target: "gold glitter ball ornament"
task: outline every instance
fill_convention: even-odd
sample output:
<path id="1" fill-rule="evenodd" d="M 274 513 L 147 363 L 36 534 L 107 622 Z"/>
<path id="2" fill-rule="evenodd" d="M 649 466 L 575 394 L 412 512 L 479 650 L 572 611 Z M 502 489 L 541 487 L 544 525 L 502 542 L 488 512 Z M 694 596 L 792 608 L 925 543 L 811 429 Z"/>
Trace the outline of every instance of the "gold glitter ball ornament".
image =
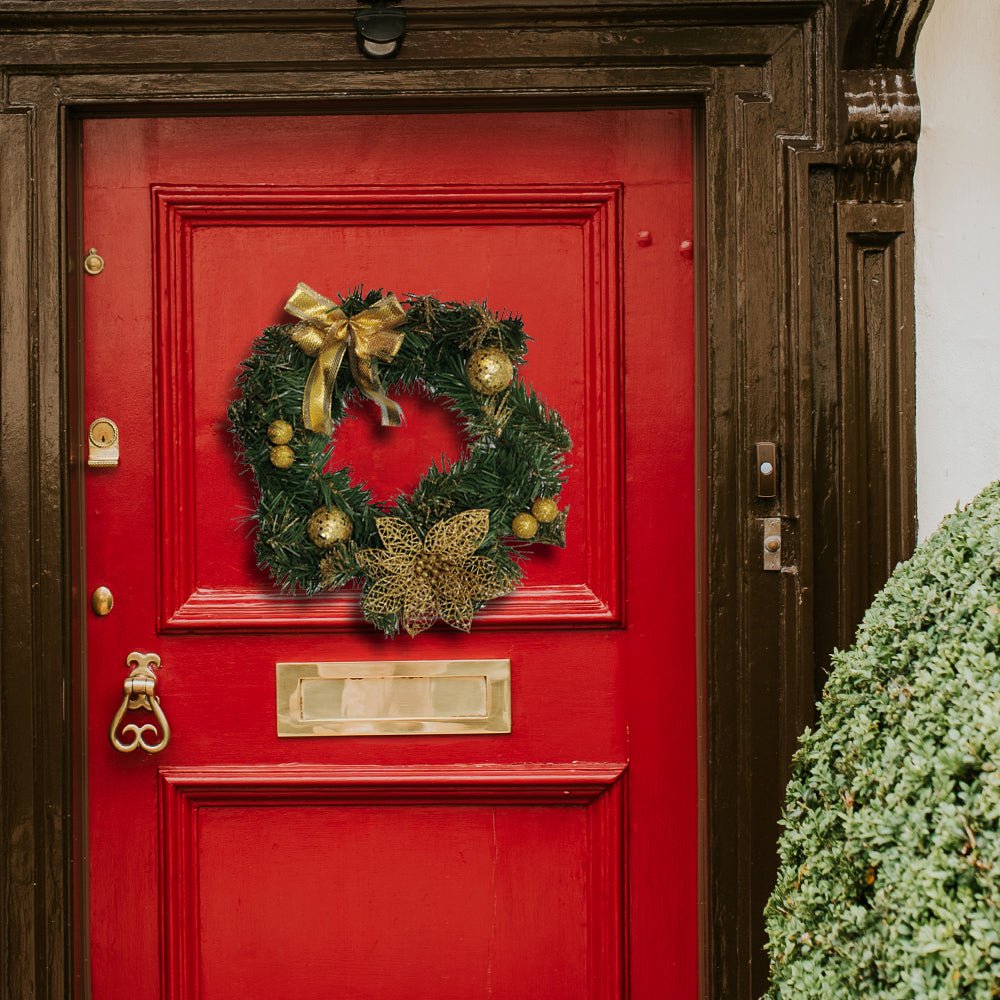
<path id="1" fill-rule="evenodd" d="M 313 544 L 322 549 L 328 549 L 341 542 L 345 542 L 351 537 L 353 526 L 351 519 L 342 511 L 337 508 L 318 508 L 310 517 L 307 527 L 307 535 Z"/>
<path id="2" fill-rule="evenodd" d="M 268 438 L 272 445 L 286 445 L 291 441 L 293 434 L 293 429 L 290 423 L 281 419 L 270 422 L 267 431 Z"/>
<path id="3" fill-rule="evenodd" d="M 526 513 L 520 513 L 513 518 L 511 525 L 512 530 L 515 536 L 520 539 L 525 540 L 531 539 L 536 535 L 539 525 L 538 521 L 532 514 Z"/>
<path id="4" fill-rule="evenodd" d="M 281 445 L 270 448 L 269 457 L 271 462 L 276 468 L 283 469 L 287 469 L 291 467 L 295 459 L 295 451 L 286 445 Z"/>
<path id="5" fill-rule="evenodd" d="M 545 523 L 550 523 L 558 517 L 559 511 L 556 501 L 552 498 L 545 497 L 541 497 L 534 500 L 531 509 L 531 513 L 538 522 Z"/>
<path id="6" fill-rule="evenodd" d="M 472 388 L 483 395 L 492 396 L 506 389 L 513 381 L 513 365 L 509 356 L 498 348 L 489 347 L 476 350 L 470 357 L 467 364 L 467 375 Z"/>

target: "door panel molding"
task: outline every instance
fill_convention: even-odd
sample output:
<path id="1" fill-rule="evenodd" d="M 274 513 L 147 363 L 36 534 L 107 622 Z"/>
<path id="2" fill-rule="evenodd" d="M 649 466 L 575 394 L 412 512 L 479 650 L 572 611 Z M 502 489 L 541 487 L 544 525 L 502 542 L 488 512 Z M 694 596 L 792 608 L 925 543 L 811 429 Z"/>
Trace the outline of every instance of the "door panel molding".
<path id="1" fill-rule="evenodd" d="M 689 2 L 468 1 L 457 8 L 410 0 L 405 48 L 397 61 L 374 68 L 356 53 L 350 9 L 290 0 L 259 13 L 225 0 L 132 3 L 128 12 L 103 0 L 45 0 L 0 8 L 0 390 L 2 394 L 0 648 L 0 945 L 4 953 L 0 997 L 83 996 L 86 931 L 79 862 L 87 857 L 81 799 L 84 649 L 77 624 L 86 612 L 79 583 L 82 499 L 78 299 L 84 246 L 78 224 L 79 114 L 336 112 L 694 105 L 701 118 L 699 229 L 695 241 L 703 398 L 697 478 L 702 490 L 701 663 L 703 799 L 703 996 L 748 999 L 760 995 L 766 975 L 760 911 L 773 877 L 777 816 L 791 751 L 812 707 L 815 673 L 831 647 L 849 642 L 857 613 L 893 562 L 913 546 L 912 384 L 912 217 L 908 210 L 912 144 L 908 137 L 899 183 L 887 184 L 881 131 L 858 127 L 845 158 L 849 92 L 858 94 L 858 72 L 880 86 L 886 69 L 900 70 L 907 135 L 914 144 L 913 43 L 932 0 L 781 0 Z M 750 454 L 755 440 L 778 440 L 782 449 L 781 507 L 753 499 Z M 884 351 L 892 328 L 900 383 L 878 383 L 844 411 L 844 385 L 858 387 L 854 366 L 867 350 Z M 853 554 L 853 512 L 889 509 L 895 496 L 904 513 L 892 539 L 875 539 L 862 559 Z M 880 298 L 864 285 L 883 272 L 874 262 L 852 271 L 855 251 L 893 231 L 889 262 L 899 294 Z M 759 517 L 783 516 L 786 573 L 759 573 Z M 845 442 L 843 428 L 890 426 L 901 428 L 877 469 L 867 433 Z M 874 223 L 844 209 L 863 203 Z"/>
<path id="2" fill-rule="evenodd" d="M 197 509 L 194 419 L 194 305 L 195 231 L 224 227 L 417 225 L 542 227 L 567 226 L 578 229 L 582 248 L 582 327 L 586 410 L 583 422 L 576 425 L 575 468 L 582 469 L 585 492 L 602 516 L 585 519 L 576 544 L 587 550 L 586 579 L 561 586 L 525 583 L 514 594 L 491 603 L 477 615 L 477 627 L 506 626 L 614 625 L 620 623 L 623 545 L 622 444 L 624 435 L 621 399 L 622 313 L 619 284 L 622 267 L 620 184 L 597 183 L 590 185 L 377 187 L 159 186 L 153 189 L 156 326 L 157 504 L 160 570 L 158 574 L 160 630 L 189 632 L 234 629 L 352 630 L 366 626 L 354 593 L 343 591 L 302 599 L 279 592 L 263 580 L 257 589 L 200 585 L 193 513 Z"/>
<path id="3" fill-rule="evenodd" d="M 528 851 L 538 849 L 537 863 L 553 868 L 582 865 L 583 912 L 576 917 L 588 927 L 586 953 L 580 958 L 591 998 L 611 1000 L 622 996 L 624 977 L 624 932 L 627 908 L 625 869 L 627 784 L 625 763 L 581 763 L 568 766 L 510 766 L 450 765 L 435 767 L 169 767 L 159 771 L 161 916 L 166 956 L 162 994 L 168 1000 L 181 1000 L 202 994 L 204 939 L 212 940 L 214 907 L 204 904 L 213 876 L 213 849 L 205 844 L 204 832 L 214 818 L 222 815 L 237 823 L 249 812 L 280 810 L 285 834 L 297 811 L 340 805 L 358 812 L 368 805 L 400 831 L 410 857 L 434 863 L 435 841 L 421 838 L 406 839 L 407 809 L 464 808 L 466 814 L 482 811 L 484 834 L 493 838 L 488 847 L 497 854 L 497 811 L 513 817 L 517 810 L 545 808 L 550 819 L 554 810 L 571 809 L 577 853 L 569 858 L 565 839 L 546 846 L 544 830 L 551 822 L 542 821 L 538 845 L 520 845 Z M 307 877 L 319 882 L 321 869 L 350 868 L 353 861 L 330 850 L 329 854 L 287 857 L 286 885 Z M 478 847 L 473 841 L 464 845 L 460 857 L 441 859 L 457 879 L 456 863 Z M 342 893 L 328 897 L 331 913 L 347 903 Z M 390 920 L 379 936 L 391 938 L 394 929 Z M 349 853 L 351 842 L 341 845 Z"/>

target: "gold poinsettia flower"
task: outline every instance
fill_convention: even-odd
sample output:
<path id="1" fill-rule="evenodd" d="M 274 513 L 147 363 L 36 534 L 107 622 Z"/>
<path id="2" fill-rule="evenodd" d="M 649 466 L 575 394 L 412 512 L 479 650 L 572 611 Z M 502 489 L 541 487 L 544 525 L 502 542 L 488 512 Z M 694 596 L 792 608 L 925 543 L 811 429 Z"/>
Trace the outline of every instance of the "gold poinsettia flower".
<path id="1" fill-rule="evenodd" d="M 358 550 L 355 558 L 372 582 L 362 601 L 366 617 L 399 616 L 404 629 L 412 636 L 424 631 L 439 619 L 462 631 L 469 631 L 476 604 L 509 592 L 510 588 L 490 558 L 474 555 L 489 531 L 489 510 L 477 509 L 463 512 L 435 523 L 422 540 L 414 528 L 400 518 L 382 517 L 376 519 L 376 526 L 384 547 Z"/>

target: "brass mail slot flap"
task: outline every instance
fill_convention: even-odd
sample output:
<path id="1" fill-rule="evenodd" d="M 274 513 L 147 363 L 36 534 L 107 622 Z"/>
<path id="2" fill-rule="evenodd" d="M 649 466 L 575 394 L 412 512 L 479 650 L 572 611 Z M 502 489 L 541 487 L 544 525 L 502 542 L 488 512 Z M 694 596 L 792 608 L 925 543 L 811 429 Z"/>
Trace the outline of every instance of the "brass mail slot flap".
<path id="1" fill-rule="evenodd" d="M 511 729 L 510 660 L 375 661 L 300 663 L 280 663 L 276 665 L 277 731 L 279 737 L 306 736 L 454 734 L 510 733 Z"/>

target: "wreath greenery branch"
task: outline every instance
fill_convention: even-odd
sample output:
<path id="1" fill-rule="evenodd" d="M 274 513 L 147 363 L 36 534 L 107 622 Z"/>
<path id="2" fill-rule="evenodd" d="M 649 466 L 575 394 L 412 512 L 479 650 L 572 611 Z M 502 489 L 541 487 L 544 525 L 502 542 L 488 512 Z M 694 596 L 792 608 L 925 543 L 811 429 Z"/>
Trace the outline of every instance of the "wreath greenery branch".
<path id="1" fill-rule="evenodd" d="M 442 521 L 467 512 L 488 511 L 488 518 L 459 544 L 463 551 L 478 540 L 469 558 L 490 560 L 495 583 L 469 585 L 470 607 L 477 609 L 491 596 L 510 592 L 520 580 L 528 543 L 565 545 L 566 510 L 557 511 L 551 500 L 561 492 L 571 440 L 562 420 L 518 376 L 515 367 L 525 359 L 528 340 L 519 317 L 493 314 L 484 303 L 442 302 L 430 296 L 405 297 L 406 317 L 396 331 L 404 336 L 394 359 L 380 368 L 391 392 L 408 391 L 443 400 L 461 423 L 467 442 L 458 460 L 433 462 L 412 493 L 378 502 L 363 482 L 364 470 L 332 465 L 337 426 L 361 393 L 347 364 L 339 368 L 331 395 L 332 436 L 308 431 L 302 417 L 304 386 L 314 362 L 290 337 L 295 325 L 270 326 L 257 338 L 237 380 L 239 395 L 228 410 L 242 468 L 254 477 L 260 496 L 253 516 L 256 561 L 282 589 L 310 594 L 349 585 L 362 585 L 364 615 L 388 636 L 405 627 L 413 633 L 427 626 L 426 616 L 412 629 L 401 606 L 389 611 L 366 602 L 377 580 L 365 567 L 376 562 L 364 554 L 384 546 L 387 518 L 401 520 L 424 541 Z M 515 369 L 505 388 L 484 390 L 470 374 L 470 357 L 492 351 L 507 356 Z M 343 513 L 349 521 L 350 538 L 322 549 L 309 534 L 310 517 L 322 508 Z M 344 317 L 354 317 L 381 301 L 383 292 L 356 290 L 339 301 Z M 286 469 L 272 463 L 274 444 L 267 433 L 278 421 L 285 431 Z M 536 532 L 529 540 L 516 538 L 512 526 L 523 527 L 526 516 Z M 460 619 L 442 614 L 453 626 L 467 628 Z M 534 508 L 541 513 L 537 521 L 526 514 Z"/>

